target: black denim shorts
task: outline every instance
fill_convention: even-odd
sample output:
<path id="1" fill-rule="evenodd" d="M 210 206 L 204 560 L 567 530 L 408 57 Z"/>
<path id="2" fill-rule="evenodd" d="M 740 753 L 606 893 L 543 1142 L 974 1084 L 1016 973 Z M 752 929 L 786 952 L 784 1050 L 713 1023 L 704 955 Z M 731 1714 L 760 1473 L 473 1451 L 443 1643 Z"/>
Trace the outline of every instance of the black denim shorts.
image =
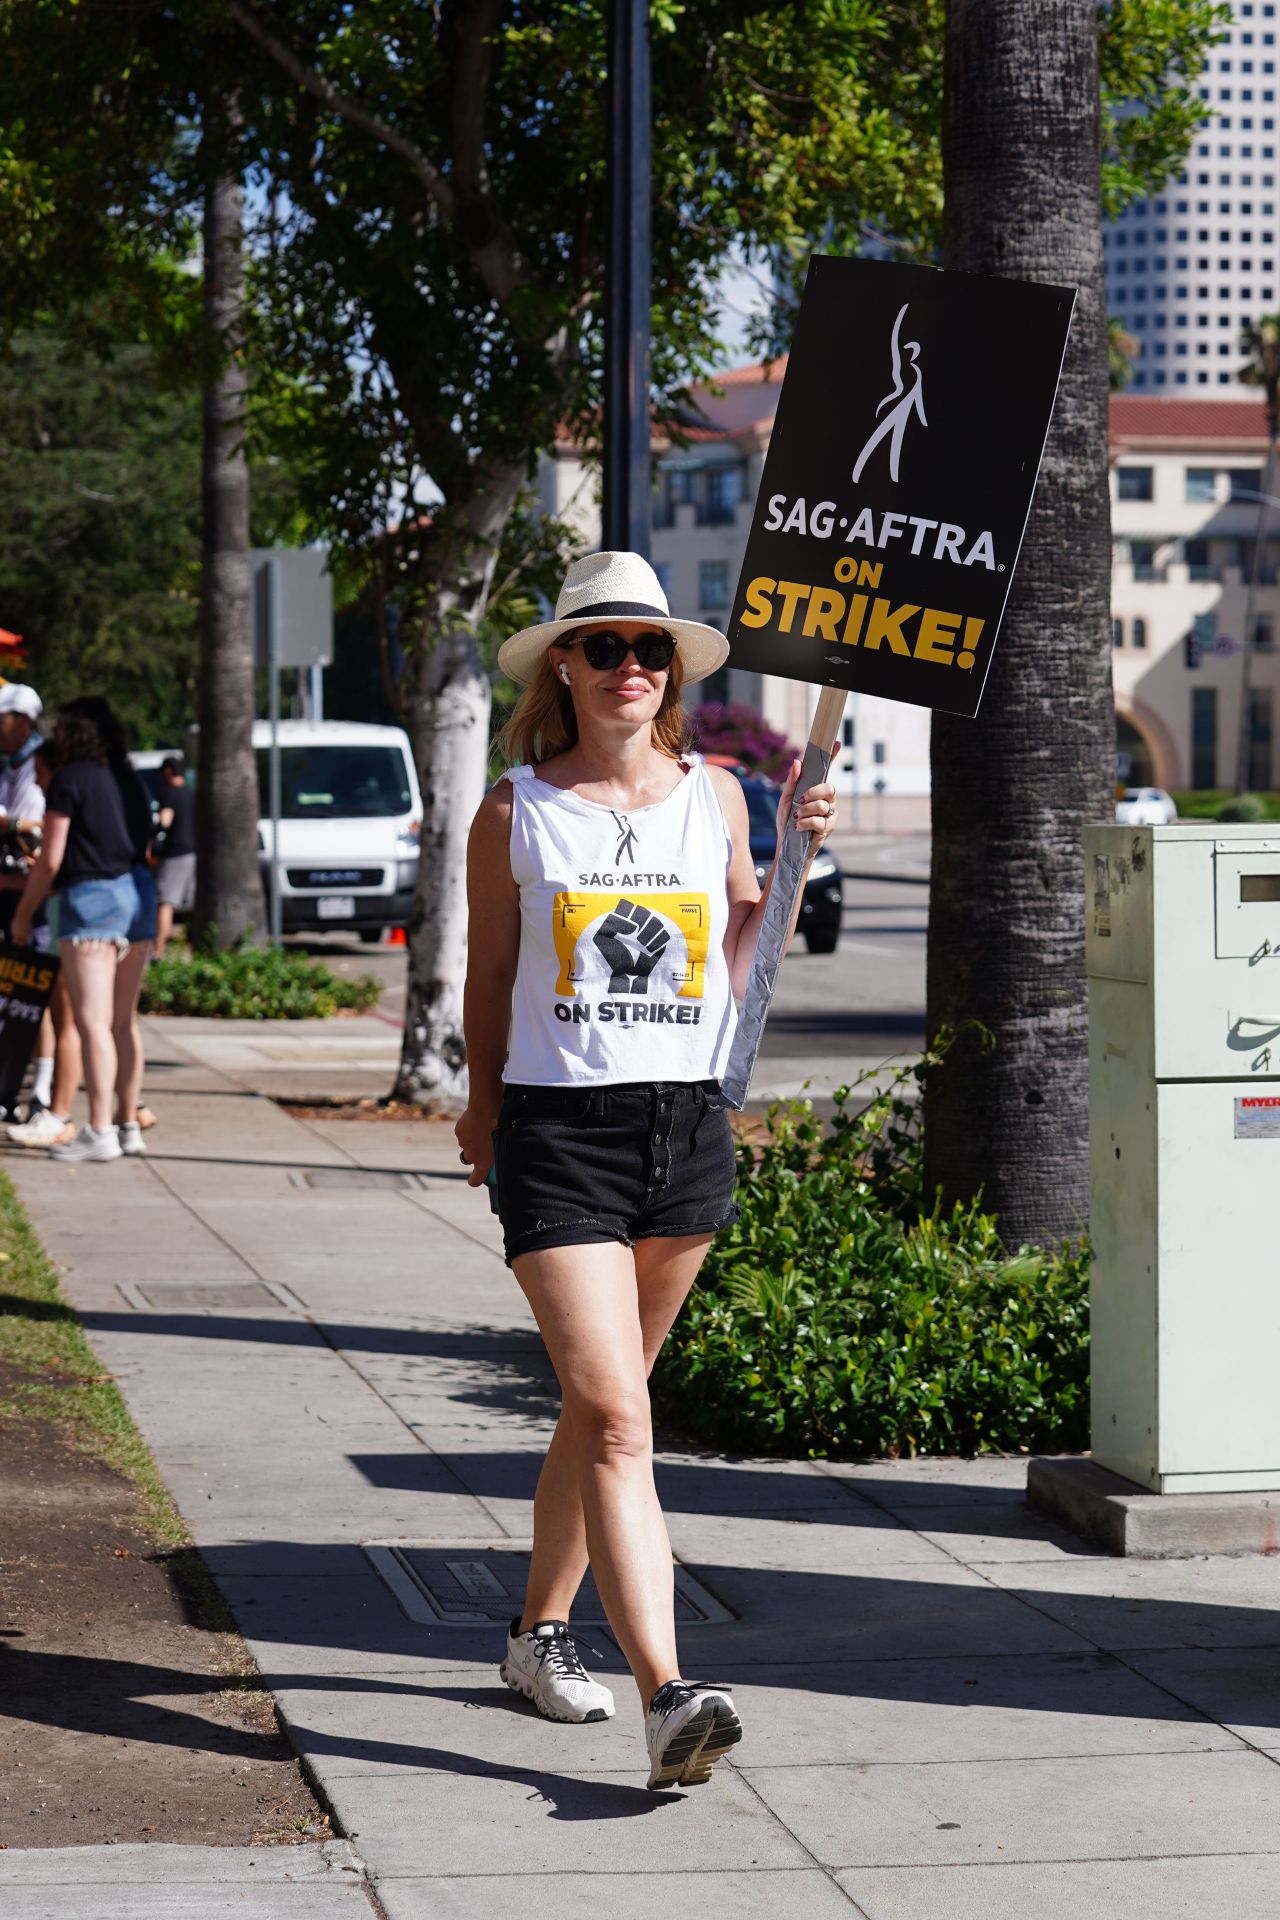
<path id="1" fill-rule="evenodd" d="M 712 1233 L 740 1217 L 733 1199 L 736 1157 L 726 1102 L 715 1080 L 692 1083 L 628 1083 L 589 1088 L 507 1087 L 495 1137 L 496 1210 L 502 1222 L 508 1264 L 524 1253 L 569 1245 L 616 1242 L 630 1246 L 640 1239 Z"/>

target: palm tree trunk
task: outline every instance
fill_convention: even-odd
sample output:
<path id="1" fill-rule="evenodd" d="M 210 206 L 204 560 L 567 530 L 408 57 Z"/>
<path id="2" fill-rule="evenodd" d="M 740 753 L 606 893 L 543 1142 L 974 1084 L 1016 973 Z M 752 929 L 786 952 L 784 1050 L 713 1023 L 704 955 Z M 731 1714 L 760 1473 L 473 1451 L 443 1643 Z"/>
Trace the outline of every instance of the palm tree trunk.
<path id="1" fill-rule="evenodd" d="M 220 178 L 208 185 L 204 213 L 204 313 L 214 361 L 203 391 L 202 493 L 203 519 L 199 689 L 199 773 L 197 797 L 197 894 L 192 937 L 225 949 L 263 925 L 264 910 L 257 854 L 258 788 L 252 742 L 255 696 L 250 590 L 249 471 L 245 448 L 247 378 L 243 355 L 242 188 L 237 179 Z"/>
<path id="2" fill-rule="evenodd" d="M 1109 635 L 1108 348 L 1102 265 L 1097 27 L 1094 0 L 949 0 L 943 129 L 945 267 L 1077 286 L 1079 299 L 1039 484 L 981 715 L 976 721 L 935 714 L 932 747 L 933 856 L 928 975 L 930 1036 L 976 1017 L 995 1038 L 988 1052 L 966 1035 L 928 1085 L 925 1109 L 926 1180 L 948 1202 L 983 1192 L 1007 1242 L 1053 1243 L 1085 1228 L 1087 1200 L 1087 1024 L 1083 946 L 1082 826 L 1112 817 L 1115 742 Z"/>
<path id="3" fill-rule="evenodd" d="M 393 1096 L 442 1113 L 462 1112 L 468 1096 L 462 1009 L 467 953 L 466 847 L 471 823 L 484 792 L 489 753 L 490 684 L 475 641 L 475 626 L 484 613 L 503 526 L 525 477 L 522 469 L 501 469 L 479 477 L 470 498 L 455 512 L 459 531 L 447 550 L 417 666 L 404 709 L 422 789 L 424 810 L 417 892 L 408 933 L 408 969 L 402 1057 Z"/>

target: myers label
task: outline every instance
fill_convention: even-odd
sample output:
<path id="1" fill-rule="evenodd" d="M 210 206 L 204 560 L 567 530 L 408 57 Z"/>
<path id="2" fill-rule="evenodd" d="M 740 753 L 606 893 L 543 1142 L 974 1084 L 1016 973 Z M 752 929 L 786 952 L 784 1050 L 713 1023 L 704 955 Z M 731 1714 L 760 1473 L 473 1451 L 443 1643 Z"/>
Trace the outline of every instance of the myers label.
<path id="1" fill-rule="evenodd" d="M 1234 1100 L 1234 1136 L 1239 1139 L 1280 1139 L 1280 1096 L 1238 1096 Z"/>

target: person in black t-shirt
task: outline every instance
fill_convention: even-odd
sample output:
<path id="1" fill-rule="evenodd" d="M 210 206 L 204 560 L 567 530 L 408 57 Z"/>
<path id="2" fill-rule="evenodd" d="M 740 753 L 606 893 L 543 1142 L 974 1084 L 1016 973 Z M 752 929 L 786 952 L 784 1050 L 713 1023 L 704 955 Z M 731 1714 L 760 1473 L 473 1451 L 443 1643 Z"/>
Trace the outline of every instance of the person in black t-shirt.
<path id="1" fill-rule="evenodd" d="M 43 847 L 29 877 L 13 921 L 12 938 L 20 943 L 28 937 L 34 913 L 57 885 L 59 956 L 82 1044 L 90 1116 L 73 1140 L 50 1149 L 55 1159 L 104 1161 L 144 1151 L 137 1110 L 143 1067 L 142 1044 L 135 1011 L 156 925 L 155 889 L 146 862 L 152 828 L 150 801 L 126 754 L 123 732 L 107 700 L 95 695 L 70 701 L 59 714 L 52 741 L 56 769 L 47 794 Z M 114 1094 L 119 1125 L 112 1123 Z"/>
<path id="2" fill-rule="evenodd" d="M 156 873 L 157 907 L 156 954 L 162 954 L 172 932 L 175 911 L 188 911 L 194 906 L 196 877 L 195 822 L 195 795 L 186 784 L 184 762 L 180 756 L 169 756 L 161 765 L 162 787 L 159 818 L 164 838 Z"/>

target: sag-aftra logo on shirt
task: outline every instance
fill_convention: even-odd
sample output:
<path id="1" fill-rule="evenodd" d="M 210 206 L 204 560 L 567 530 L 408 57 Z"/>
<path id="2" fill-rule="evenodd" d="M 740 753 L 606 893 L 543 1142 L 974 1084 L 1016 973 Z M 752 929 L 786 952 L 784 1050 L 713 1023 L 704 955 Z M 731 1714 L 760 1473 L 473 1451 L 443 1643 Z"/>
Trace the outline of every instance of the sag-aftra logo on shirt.
<path id="1" fill-rule="evenodd" d="M 701 1008 L 693 1004 L 703 997 L 711 926 L 710 898 L 705 892 L 561 891 L 553 899 L 553 938 L 558 964 L 556 1017 L 562 1021 L 637 1024 L 698 1024 Z M 585 997 L 591 987 L 610 998 L 597 1000 Z"/>

